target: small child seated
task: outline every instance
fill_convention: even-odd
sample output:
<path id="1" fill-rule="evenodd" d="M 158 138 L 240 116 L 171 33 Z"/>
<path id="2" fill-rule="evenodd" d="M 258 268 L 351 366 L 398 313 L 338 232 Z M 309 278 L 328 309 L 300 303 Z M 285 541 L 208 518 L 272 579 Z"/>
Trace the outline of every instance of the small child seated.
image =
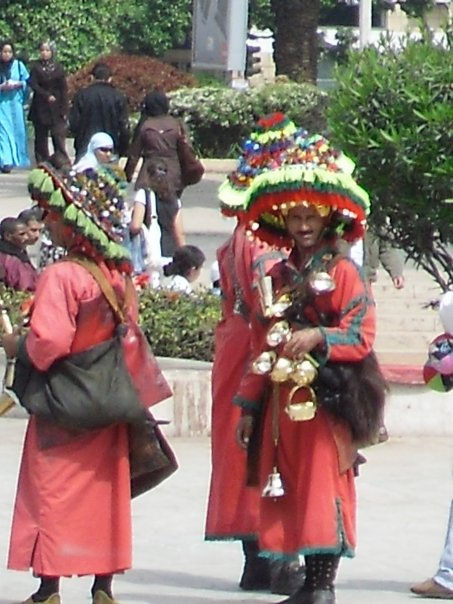
<path id="1" fill-rule="evenodd" d="M 182 292 L 188 294 L 192 293 L 192 289 L 191 284 L 199 278 L 202 267 L 205 260 L 205 255 L 198 247 L 191 245 L 186 245 L 176 249 L 172 261 L 163 267 L 164 276 L 168 278 L 163 285 L 165 289 Z"/>

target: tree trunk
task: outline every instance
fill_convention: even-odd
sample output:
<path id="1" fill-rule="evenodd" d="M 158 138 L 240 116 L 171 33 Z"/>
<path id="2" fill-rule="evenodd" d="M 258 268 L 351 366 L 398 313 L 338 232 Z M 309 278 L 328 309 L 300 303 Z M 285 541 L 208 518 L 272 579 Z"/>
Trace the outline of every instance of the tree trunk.
<path id="1" fill-rule="evenodd" d="M 271 7 L 275 17 L 274 35 L 275 39 L 274 52 L 277 74 L 284 74 L 297 82 L 310 82 L 316 85 L 317 75 L 318 43 L 317 36 L 317 27 L 319 18 L 320 0 L 271 0 Z"/>

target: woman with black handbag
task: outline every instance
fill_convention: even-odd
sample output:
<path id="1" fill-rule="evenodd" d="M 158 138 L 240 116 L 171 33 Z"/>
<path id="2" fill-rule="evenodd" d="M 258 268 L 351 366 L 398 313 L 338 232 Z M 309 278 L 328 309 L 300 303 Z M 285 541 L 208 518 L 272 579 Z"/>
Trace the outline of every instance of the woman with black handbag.
<path id="1" fill-rule="evenodd" d="M 128 276 L 132 269 L 127 251 L 122 245 L 124 204 L 113 180 L 105 174 L 71 174 L 62 177 L 45 165 L 30 174 L 29 185 L 32 196 L 46 212 L 45 220 L 55 244 L 64 246 L 68 251 L 67 258 L 46 268 L 39 280 L 27 335 L 19 341 L 16 335 L 3 336 L 3 346 L 8 357 L 18 356 L 17 364 L 28 365 L 32 378 L 23 385 L 22 395 L 32 413 L 25 438 L 12 527 L 8 567 L 17 570 L 31 570 L 42 581 L 37 591 L 25 601 L 60 604 L 59 583 L 62 576 L 95 575 L 91 593 L 94 604 L 113 604 L 112 577 L 131 566 L 131 497 L 149 488 L 145 478 L 147 464 L 141 458 L 142 467 L 135 466 L 131 453 L 150 427 L 154 434 L 148 407 L 170 396 L 170 390 L 145 342 L 137 324 L 137 300 Z M 113 342 L 120 344 L 117 357 L 124 365 L 117 365 L 123 392 L 130 404 L 121 410 L 111 393 L 98 392 L 92 407 L 84 401 L 83 388 L 90 395 L 96 352 Z M 161 455 L 173 457 L 165 444 L 152 461 L 153 470 L 161 471 L 159 480 L 170 474 Z M 73 371 L 80 379 L 71 387 L 60 387 Z M 30 384 L 41 383 L 41 388 L 30 392 Z M 110 381 L 116 381 L 116 375 L 110 374 Z"/>
<path id="2" fill-rule="evenodd" d="M 204 170 L 202 164 L 196 157 L 184 128 L 180 121 L 169 114 L 170 103 L 168 97 L 162 92 L 155 90 L 146 95 L 142 104 L 142 114 L 134 133 L 132 142 L 130 146 L 125 170 L 128 182 L 133 180 L 135 169 L 141 156 L 143 160 L 135 185 L 135 190 L 150 189 L 148 163 L 152 160 L 163 160 L 167 167 L 167 176 L 170 188 L 175 192 L 180 202 L 184 188 L 201 180 Z M 175 218 L 175 247 L 180 247 L 185 244 L 181 212 L 178 211 Z"/>

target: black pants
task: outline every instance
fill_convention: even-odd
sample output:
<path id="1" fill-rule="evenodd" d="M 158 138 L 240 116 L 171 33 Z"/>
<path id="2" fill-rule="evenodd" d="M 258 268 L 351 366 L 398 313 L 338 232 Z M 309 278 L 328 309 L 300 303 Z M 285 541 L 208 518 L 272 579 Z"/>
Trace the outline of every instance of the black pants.
<path id="1" fill-rule="evenodd" d="M 66 124 L 62 121 L 52 125 L 46 125 L 36 122 L 34 123 L 35 135 L 35 158 L 37 163 L 45 161 L 48 161 L 50 154 L 49 155 L 48 137 L 50 133 L 54 150 L 54 153 L 66 158 L 68 163 L 71 163 L 66 152 L 65 142 L 66 138 Z"/>

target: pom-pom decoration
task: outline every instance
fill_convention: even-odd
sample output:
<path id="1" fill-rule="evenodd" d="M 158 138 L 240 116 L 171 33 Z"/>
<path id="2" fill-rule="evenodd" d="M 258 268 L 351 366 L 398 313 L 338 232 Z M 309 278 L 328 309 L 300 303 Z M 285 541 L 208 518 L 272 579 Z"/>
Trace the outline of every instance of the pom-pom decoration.
<path id="1" fill-rule="evenodd" d="M 243 145 L 237 167 L 219 188 L 221 211 L 228 216 L 235 216 L 253 232 L 253 237 L 280 247 L 290 247 L 291 243 L 286 232 L 284 217 L 288 210 L 301 203 L 312 204 L 329 208 L 335 216 L 337 233 L 349 241 L 357 240 L 363 236 L 370 205 L 368 193 L 357 184 L 352 176 L 355 164 L 340 151 L 332 147 L 329 141 L 320 135 L 308 136 L 307 132 L 298 128 L 281 112 L 259 119 L 256 130 Z"/>
<path id="2" fill-rule="evenodd" d="M 44 209 L 60 216 L 73 234 L 79 250 L 85 255 L 101 258 L 122 272 L 130 272 L 132 268 L 129 252 L 122 244 L 127 229 L 126 218 L 126 208 L 123 196 L 125 189 L 125 178 L 121 171 L 105 166 L 96 171 L 90 170 L 84 173 L 76 173 L 72 171 L 66 174 L 59 174 L 49 164 L 42 164 L 30 172 L 28 186 L 31 197 Z"/>

